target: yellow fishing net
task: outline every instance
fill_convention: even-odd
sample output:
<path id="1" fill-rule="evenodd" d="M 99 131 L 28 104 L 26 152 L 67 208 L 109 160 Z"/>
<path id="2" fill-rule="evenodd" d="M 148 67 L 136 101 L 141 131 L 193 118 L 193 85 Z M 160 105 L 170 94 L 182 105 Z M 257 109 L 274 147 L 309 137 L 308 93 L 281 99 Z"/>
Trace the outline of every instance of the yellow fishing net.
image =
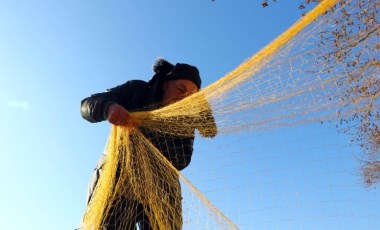
<path id="1" fill-rule="evenodd" d="M 122 200 L 137 200 L 143 207 L 153 229 L 235 229 L 242 228 L 251 229 L 254 224 L 249 219 L 258 217 L 252 201 L 258 202 L 269 197 L 275 199 L 281 198 L 286 199 L 291 195 L 284 193 L 259 195 L 254 192 L 260 187 L 249 184 L 258 173 L 268 178 L 265 170 L 252 172 L 249 168 L 257 168 L 258 159 L 245 162 L 253 166 L 243 167 L 245 157 L 259 150 L 265 156 L 276 143 L 268 143 L 259 149 L 254 142 L 263 136 L 250 136 L 256 133 L 304 124 L 309 124 L 341 119 L 363 111 L 376 111 L 379 107 L 378 92 L 366 97 L 357 92 L 365 90 L 360 85 L 368 86 L 367 92 L 379 82 L 379 32 L 378 15 L 374 16 L 375 23 L 369 27 L 374 30 L 364 35 L 358 30 L 349 32 L 345 40 L 347 44 L 338 44 L 334 36 L 342 29 L 337 22 L 349 14 L 358 15 L 371 9 L 354 6 L 357 1 L 343 1 L 323 0 L 317 7 L 302 18 L 275 40 L 237 68 L 213 84 L 175 104 L 153 111 L 130 113 L 137 127 L 113 127 L 106 149 L 106 158 L 100 179 L 84 217 L 82 229 L 100 229 L 108 221 L 104 218 L 111 212 L 116 212 L 111 207 Z M 207 140 L 209 145 L 202 154 L 206 155 L 210 152 L 221 152 L 220 156 L 211 160 L 213 169 L 202 174 L 205 178 L 217 172 L 215 168 L 223 168 L 229 176 L 218 178 L 224 186 L 220 185 L 230 196 L 217 202 L 221 207 L 216 207 L 205 196 L 214 190 L 201 192 L 168 162 L 164 156 L 141 134 L 141 129 L 157 133 L 186 137 L 194 135 L 192 130 L 197 129 L 196 141 L 205 136 L 217 136 Z M 134 229 L 128 222 L 139 210 L 136 204 L 121 206 L 128 207 L 119 218 L 121 229 Z M 232 194 L 240 186 L 228 186 L 227 182 L 233 182 L 242 177 L 246 178 L 246 185 L 240 190 L 246 190 L 247 198 L 232 198 Z M 241 157 L 241 167 L 232 172 L 224 159 L 229 159 L 232 165 L 236 157 Z M 233 222 L 224 212 L 230 213 L 229 205 L 237 210 Z M 284 134 L 277 146 L 293 140 Z M 301 135 L 292 141 L 310 141 Z M 328 151 L 330 143 L 322 144 L 323 151 Z M 276 157 L 292 157 L 286 154 L 287 150 L 283 148 L 284 154 Z M 358 18 L 352 17 L 353 23 L 361 23 Z M 351 56 L 343 57 L 344 52 L 352 52 Z M 281 208 L 271 206 L 276 213 Z M 195 148 L 194 157 L 200 154 Z M 209 121 L 215 119 L 216 127 Z M 206 180 L 198 183 L 214 183 Z M 361 60 L 366 63 L 354 65 Z M 271 167 L 267 166 L 269 171 L 275 172 Z M 247 136 L 239 136 L 242 132 Z M 287 223 L 292 221 L 290 216 Z M 299 145 L 299 152 L 303 151 Z M 346 62 L 352 62 L 351 66 Z"/>

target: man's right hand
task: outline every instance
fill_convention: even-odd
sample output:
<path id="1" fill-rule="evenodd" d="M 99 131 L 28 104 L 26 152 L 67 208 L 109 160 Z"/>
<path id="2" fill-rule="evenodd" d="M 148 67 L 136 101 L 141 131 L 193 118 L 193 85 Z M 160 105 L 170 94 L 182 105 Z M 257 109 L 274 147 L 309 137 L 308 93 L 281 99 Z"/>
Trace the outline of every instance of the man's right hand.
<path id="1" fill-rule="evenodd" d="M 125 108 L 118 104 L 112 104 L 108 107 L 107 114 L 107 119 L 111 124 L 119 126 L 129 126 L 130 124 L 130 118 L 129 113 Z"/>

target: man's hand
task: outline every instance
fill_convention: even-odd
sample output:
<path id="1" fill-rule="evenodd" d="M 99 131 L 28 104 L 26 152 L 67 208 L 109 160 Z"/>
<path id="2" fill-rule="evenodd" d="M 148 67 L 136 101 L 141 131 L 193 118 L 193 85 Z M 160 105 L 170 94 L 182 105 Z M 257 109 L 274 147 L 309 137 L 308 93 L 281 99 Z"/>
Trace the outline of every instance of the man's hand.
<path id="1" fill-rule="evenodd" d="M 116 104 L 112 104 L 108 107 L 107 114 L 107 119 L 111 124 L 119 126 L 129 126 L 130 124 L 130 118 L 129 113 L 125 108 L 120 105 Z"/>

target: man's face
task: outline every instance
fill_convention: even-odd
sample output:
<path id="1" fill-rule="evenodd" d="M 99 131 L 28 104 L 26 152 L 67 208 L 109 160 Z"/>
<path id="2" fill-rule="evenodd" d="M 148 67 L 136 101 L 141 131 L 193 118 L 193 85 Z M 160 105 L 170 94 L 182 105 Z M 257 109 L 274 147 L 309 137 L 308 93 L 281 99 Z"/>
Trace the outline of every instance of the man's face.
<path id="1" fill-rule="evenodd" d="M 175 79 L 177 80 L 173 80 L 165 81 L 163 84 L 163 102 L 164 106 L 165 106 L 180 100 L 198 91 L 198 89 L 196 85 L 191 81 L 186 79 Z"/>

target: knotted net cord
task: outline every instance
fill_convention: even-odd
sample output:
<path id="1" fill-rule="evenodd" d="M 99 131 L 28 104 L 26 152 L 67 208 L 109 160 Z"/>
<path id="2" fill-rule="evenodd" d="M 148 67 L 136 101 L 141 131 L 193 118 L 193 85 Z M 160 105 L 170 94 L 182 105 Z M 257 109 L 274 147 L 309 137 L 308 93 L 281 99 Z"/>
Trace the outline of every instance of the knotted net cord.
<path id="1" fill-rule="evenodd" d="M 114 211 L 112 206 L 124 198 L 128 200 L 137 200 L 143 207 L 153 229 L 180 229 L 185 225 L 193 229 L 238 229 L 236 225 L 216 207 L 179 172 L 169 162 L 143 135 L 138 128 L 143 128 L 151 132 L 186 137 L 193 136 L 192 130 L 196 129 L 202 136 L 214 136 L 217 131 L 216 139 L 225 134 L 257 131 L 309 123 L 326 121 L 379 107 L 378 93 L 375 97 L 355 97 L 350 100 L 344 100 L 344 95 L 352 91 L 352 84 L 347 87 L 339 83 L 358 72 L 367 75 L 366 79 L 379 79 L 379 65 L 374 65 L 369 68 L 348 68 L 342 61 L 329 66 L 323 54 L 334 52 L 327 43 L 333 41 L 321 36 L 323 32 L 336 26 L 331 17 L 346 12 L 353 12 L 366 9 L 356 9 L 350 6 L 353 1 L 349 1 L 331 14 L 325 13 L 337 4 L 335 0 L 324 0 L 314 9 L 302 18 L 280 36 L 234 70 L 199 92 L 166 107 L 152 111 L 130 113 L 136 127 L 113 127 L 108 142 L 106 164 L 92 199 L 85 213 L 83 224 L 83 229 L 99 229 L 106 224 L 105 216 Z M 379 54 L 368 48 L 379 44 L 378 35 L 374 34 L 362 44 L 357 45 L 355 49 L 360 50 L 368 60 L 378 60 Z M 118 221 L 124 229 L 131 229 L 127 222 L 140 211 L 136 204 L 130 204 Z M 193 201 L 181 201 L 181 189 L 193 194 Z M 190 202 L 190 207 L 181 207 L 181 202 Z M 217 129 L 210 123 L 211 118 L 215 120 Z"/>

